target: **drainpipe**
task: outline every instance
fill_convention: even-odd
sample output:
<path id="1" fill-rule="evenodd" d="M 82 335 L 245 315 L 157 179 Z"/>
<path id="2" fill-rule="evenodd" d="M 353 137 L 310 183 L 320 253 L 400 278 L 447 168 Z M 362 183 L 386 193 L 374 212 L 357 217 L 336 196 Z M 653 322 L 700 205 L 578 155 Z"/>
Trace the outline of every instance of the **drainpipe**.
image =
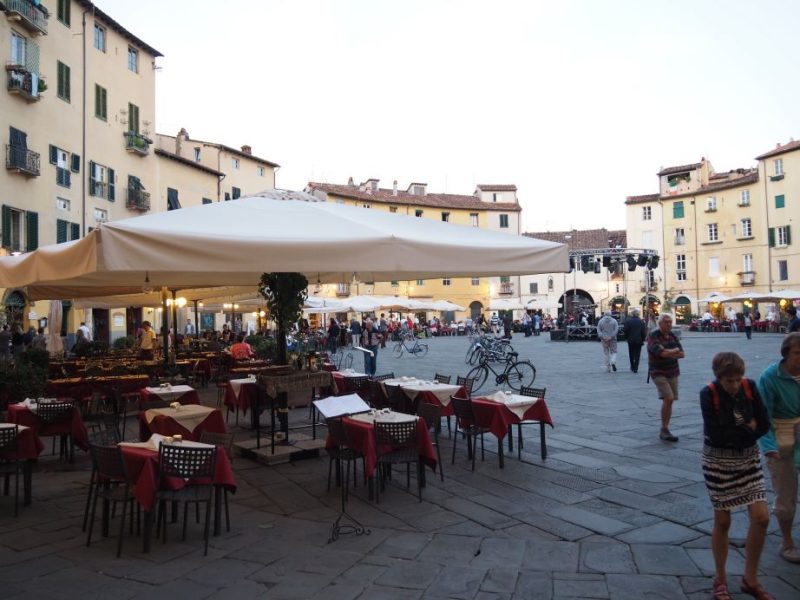
<path id="1" fill-rule="evenodd" d="M 86 121 L 87 99 L 87 57 L 86 44 L 87 16 L 88 10 L 82 11 L 82 61 L 83 63 L 82 72 L 82 140 L 81 191 L 81 205 L 82 209 L 81 218 L 81 226 L 82 236 L 85 237 L 87 233 L 86 228 L 86 186 L 84 180 L 86 160 Z M 94 7 L 92 7 L 92 12 L 94 17 Z"/>
<path id="2" fill-rule="evenodd" d="M 695 264 L 696 299 L 699 300 L 699 255 L 698 246 L 699 232 L 697 228 L 697 214 L 696 198 L 692 200 L 694 224 L 694 236 L 695 240 L 694 244 Z M 699 301 L 697 304 L 697 315 L 699 312 Z"/>
<path id="3" fill-rule="evenodd" d="M 763 179 L 764 183 L 765 203 L 765 220 L 768 235 L 769 230 L 769 202 L 768 195 L 767 172 L 766 161 L 762 161 L 764 169 L 764 175 Z M 771 248 L 768 240 L 767 243 L 767 265 L 768 287 L 768 291 L 772 293 L 772 271 L 771 252 Z M 767 235 L 767 240 L 770 238 Z"/>

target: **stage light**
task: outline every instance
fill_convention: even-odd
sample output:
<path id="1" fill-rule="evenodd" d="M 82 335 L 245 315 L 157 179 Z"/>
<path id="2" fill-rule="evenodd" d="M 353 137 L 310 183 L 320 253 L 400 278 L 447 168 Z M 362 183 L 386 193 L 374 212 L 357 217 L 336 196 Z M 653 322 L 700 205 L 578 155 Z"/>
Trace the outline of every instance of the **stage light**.
<path id="1" fill-rule="evenodd" d="M 648 256 L 644 254 L 640 254 L 639 256 L 638 254 L 637 266 L 642 267 L 646 265 L 648 260 Z"/>
<path id="2" fill-rule="evenodd" d="M 659 255 L 655 255 L 650 258 L 650 269 L 655 269 L 658 267 L 659 261 Z"/>
<path id="3" fill-rule="evenodd" d="M 594 272 L 598 274 L 601 273 L 602 264 L 598 261 L 595 261 L 594 264 Z"/>
<path id="4" fill-rule="evenodd" d="M 576 261 L 576 257 L 572 256 L 570 256 L 569 259 L 569 264 L 570 272 L 574 270 L 576 265 L 575 266 Z"/>
<path id="5" fill-rule="evenodd" d="M 611 263 L 611 257 L 605 254 L 602 258 L 602 266 L 607 268 L 610 267 Z"/>
<path id="6" fill-rule="evenodd" d="M 629 254 L 626 258 L 626 263 L 627 261 L 629 271 L 635 271 L 637 264 L 637 263 L 636 259 L 634 255 Z"/>
<path id="7" fill-rule="evenodd" d="M 587 256 L 582 256 L 581 259 L 581 268 L 584 273 L 586 273 L 593 269 L 591 262 L 591 257 Z"/>

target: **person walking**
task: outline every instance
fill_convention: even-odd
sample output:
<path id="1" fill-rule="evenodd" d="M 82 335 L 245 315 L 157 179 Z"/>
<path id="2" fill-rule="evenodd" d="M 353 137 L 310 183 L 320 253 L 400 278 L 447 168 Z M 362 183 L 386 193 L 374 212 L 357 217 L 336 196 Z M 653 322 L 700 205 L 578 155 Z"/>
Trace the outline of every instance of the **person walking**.
<path id="1" fill-rule="evenodd" d="M 630 370 L 634 373 L 638 373 L 639 366 L 642 347 L 647 339 L 647 328 L 645 323 L 640 317 L 640 313 L 639 309 L 635 308 L 625 322 L 623 327 L 626 337 L 629 354 Z"/>
<path id="2" fill-rule="evenodd" d="M 604 358 L 604 362 L 607 372 L 616 372 L 617 342 L 617 334 L 619 330 L 619 325 L 616 319 L 612 316 L 611 311 L 606 311 L 597 323 L 597 332 L 602 344 Z"/>
<path id="3" fill-rule="evenodd" d="M 522 314 L 522 327 L 525 337 L 530 337 L 532 334 L 531 321 L 531 317 L 527 310 Z"/>
<path id="4" fill-rule="evenodd" d="M 7 324 L 2 326 L 2 330 L 0 330 L 0 361 L 6 361 L 10 360 L 11 352 L 11 342 L 12 334 Z"/>
<path id="5" fill-rule="evenodd" d="M 329 354 L 336 354 L 337 350 L 337 341 L 339 337 L 340 333 L 340 328 L 335 318 L 331 316 L 330 320 L 329 325 L 327 332 L 327 347 Z"/>
<path id="6" fill-rule="evenodd" d="M 775 495 L 772 511 L 778 522 L 782 540 L 779 553 L 784 560 L 793 563 L 800 563 L 800 551 L 795 544 L 792 534 L 792 527 L 796 511 L 798 491 L 798 472 L 795 460 L 797 453 L 796 429 L 800 424 L 800 332 L 792 332 L 784 338 L 781 345 L 781 360 L 770 365 L 762 374 L 758 383 L 758 390 L 764 402 L 771 421 L 769 431 L 758 441 L 765 456 Z"/>
<path id="7" fill-rule="evenodd" d="M 372 319 L 366 319 L 362 337 L 361 346 L 370 352 L 364 352 L 365 369 L 365 373 L 371 377 L 375 375 L 377 367 L 377 360 L 378 350 L 380 346 L 381 338 L 380 332 L 375 328 Z"/>
<path id="8" fill-rule="evenodd" d="M 671 315 L 663 312 L 658 318 L 658 327 L 649 334 L 647 339 L 649 376 L 655 385 L 662 403 L 661 410 L 661 420 L 660 439 L 664 441 L 677 442 L 679 438 L 671 433 L 669 428 L 672 412 L 672 405 L 678 398 L 678 381 L 680 373 L 678 360 L 684 358 L 685 354 L 680 342 L 672 331 L 673 320 Z"/>
<path id="9" fill-rule="evenodd" d="M 542 318 L 539 313 L 535 313 L 533 317 L 533 326 L 534 336 L 539 336 L 541 332 L 542 324 Z"/>
<path id="10" fill-rule="evenodd" d="M 729 545 L 729 533 L 732 509 L 747 507 L 749 521 L 745 550 L 745 566 L 739 589 L 760 599 L 773 599 L 758 582 L 758 568 L 769 521 L 769 513 L 759 447 L 756 441 L 769 430 L 769 418 L 754 381 L 744 378 L 745 364 L 741 357 L 731 352 L 717 353 L 711 362 L 715 380 L 700 391 L 700 403 L 703 420 L 704 442 L 702 457 L 704 479 L 714 510 L 714 519 L 711 544 L 715 567 L 712 597 L 717 600 L 733 600 L 728 588 L 726 567 Z"/>
<path id="11" fill-rule="evenodd" d="M 496 312 L 491 315 L 490 322 L 491 330 L 496 337 L 499 333 L 500 320 Z"/>
<path id="12" fill-rule="evenodd" d="M 381 334 L 381 348 L 386 348 L 386 342 L 388 335 L 388 323 L 385 317 L 385 313 L 381 313 L 379 323 L 379 331 Z"/>
<path id="13" fill-rule="evenodd" d="M 360 345 L 360 343 L 362 332 L 362 327 L 360 322 L 356 319 L 351 319 L 350 329 L 352 344 L 353 347 L 356 347 Z"/>
<path id="14" fill-rule="evenodd" d="M 750 313 L 746 312 L 744 315 L 743 320 L 746 337 L 749 341 L 752 337 L 753 319 Z"/>
<path id="15" fill-rule="evenodd" d="M 792 306 L 787 308 L 787 312 L 789 319 L 788 327 L 787 329 L 789 333 L 794 332 L 800 331 L 800 317 L 797 316 L 797 307 Z"/>

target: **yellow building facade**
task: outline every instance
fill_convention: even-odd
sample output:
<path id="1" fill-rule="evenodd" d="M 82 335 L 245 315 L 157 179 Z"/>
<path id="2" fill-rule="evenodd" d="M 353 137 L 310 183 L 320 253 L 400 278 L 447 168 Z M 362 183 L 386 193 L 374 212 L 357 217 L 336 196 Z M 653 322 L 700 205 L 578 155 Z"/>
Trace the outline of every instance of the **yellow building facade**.
<path id="1" fill-rule="evenodd" d="M 306 191 L 325 201 L 446 222 L 465 226 L 482 228 L 519 235 L 521 208 L 517 199 L 516 186 L 480 184 L 472 195 L 429 193 L 425 183 L 412 183 L 404 190 L 398 189 L 396 181 L 392 188 L 380 188 L 378 178 L 355 184 L 352 179 L 344 185 L 309 182 Z M 492 299 L 519 294 L 519 278 L 452 278 L 386 282 L 347 282 L 336 285 L 322 285 L 319 295 L 334 297 L 365 294 L 400 296 L 423 300 L 448 300 L 465 307 L 465 311 L 456 313 L 451 317 L 457 320 L 487 313 Z"/>

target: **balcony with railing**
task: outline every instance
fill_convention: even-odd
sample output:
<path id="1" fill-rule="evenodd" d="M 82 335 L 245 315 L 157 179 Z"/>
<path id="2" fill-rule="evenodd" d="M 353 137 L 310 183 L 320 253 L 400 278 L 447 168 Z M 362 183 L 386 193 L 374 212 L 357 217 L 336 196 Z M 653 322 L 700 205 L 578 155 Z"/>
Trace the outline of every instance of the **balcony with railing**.
<path id="1" fill-rule="evenodd" d="M 126 191 L 126 208 L 131 210 L 146 211 L 150 211 L 150 193 L 146 191 L 139 189 L 128 188 Z"/>
<path id="2" fill-rule="evenodd" d="M 6 145 L 6 169 L 29 176 L 40 176 L 40 154 L 24 148 L 12 145 Z"/>
<path id="3" fill-rule="evenodd" d="M 346 283 L 338 283 L 336 289 L 336 295 L 339 297 L 345 297 L 350 295 L 350 284 Z"/>
<path id="4" fill-rule="evenodd" d="M 6 16 L 9 21 L 18 23 L 34 34 L 39 34 L 46 35 L 48 26 L 49 13 L 46 8 L 38 2 L 34 2 L 30 0 L 4 0 L 3 4 L 5 8 Z"/>
<path id="5" fill-rule="evenodd" d="M 149 148 L 153 141 L 145 136 L 135 132 L 130 131 L 124 132 L 125 140 L 126 138 L 125 149 L 129 152 L 144 155 L 149 154 Z"/>
<path id="6" fill-rule="evenodd" d="M 514 295 L 514 284 L 510 282 L 501 282 L 499 288 L 499 295 Z"/>
<path id="7" fill-rule="evenodd" d="M 756 272 L 754 271 L 745 271 L 737 274 L 740 276 L 740 286 L 750 286 L 755 285 L 756 281 L 756 276 L 755 278 Z"/>
<path id="8" fill-rule="evenodd" d="M 6 65 L 7 77 L 7 88 L 10 94 L 18 95 L 29 102 L 38 102 L 41 98 L 41 93 L 47 89 L 46 84 L 39 74 L 31 71 L 25 67 L 20 65 Z"/>

